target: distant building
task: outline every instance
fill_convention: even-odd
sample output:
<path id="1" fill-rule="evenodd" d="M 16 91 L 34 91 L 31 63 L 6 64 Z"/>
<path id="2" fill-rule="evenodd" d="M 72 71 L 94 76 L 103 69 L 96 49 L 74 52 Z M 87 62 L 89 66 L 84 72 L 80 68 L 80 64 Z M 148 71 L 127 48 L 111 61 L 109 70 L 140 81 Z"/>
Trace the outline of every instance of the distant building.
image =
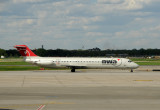
<path id="1" fill-rule="evenodd" d="M 155 59 L 160 59 L 160 56 L 154 56 Z"/>
<path id="2" fill-rule="evenodd" d="M 107 57 L 119 57 L 124 58 L 128 56 L 128 54 L 106 54 Z"/>

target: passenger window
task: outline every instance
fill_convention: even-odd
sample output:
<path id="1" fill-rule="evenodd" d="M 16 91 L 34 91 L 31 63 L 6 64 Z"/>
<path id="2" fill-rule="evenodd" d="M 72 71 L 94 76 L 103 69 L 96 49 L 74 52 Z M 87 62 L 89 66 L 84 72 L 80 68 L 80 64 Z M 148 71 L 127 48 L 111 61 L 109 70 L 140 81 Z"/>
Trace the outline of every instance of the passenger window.
<path id="1" fill-rule="evenodd" d="M 127 61 L 131 63 L 132 61 L 131 60 Z"/>
<path id="2" fill-rule="evenodd" d="M 102 63 L 105 64 L 106 62 L 106 60 L 102 60 Z"/>

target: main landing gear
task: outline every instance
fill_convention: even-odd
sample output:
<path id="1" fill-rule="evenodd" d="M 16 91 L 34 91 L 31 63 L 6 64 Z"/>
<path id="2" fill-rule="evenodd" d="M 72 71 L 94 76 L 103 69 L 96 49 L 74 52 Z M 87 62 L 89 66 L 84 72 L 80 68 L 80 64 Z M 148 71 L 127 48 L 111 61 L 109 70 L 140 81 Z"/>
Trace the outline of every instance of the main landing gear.
<path id="1" fill-rule="evenodd" d="M 73 68 L 75 67 L 71 68 L 71 72 L 75 72 L 75 68 Z"/>
<path id="2" fill-rule="evenodd" d="M 133 72 L 133 69 L 131 69 L 131 72 Z"/>

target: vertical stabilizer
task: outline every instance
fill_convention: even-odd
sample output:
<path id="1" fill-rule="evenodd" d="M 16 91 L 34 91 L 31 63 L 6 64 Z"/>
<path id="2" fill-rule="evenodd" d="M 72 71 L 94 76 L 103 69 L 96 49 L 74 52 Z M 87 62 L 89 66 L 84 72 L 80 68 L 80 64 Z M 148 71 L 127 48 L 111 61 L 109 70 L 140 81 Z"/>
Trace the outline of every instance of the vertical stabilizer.
<path id="1" fill-rule="evenodd" d="M 36 57 L 37 55 L 32 52 L 26 45 L 18 45 L 14 46 L 19 52 L 21 55 L 21 56 L 26 57 L 34 57 L 32 56 Z"/>

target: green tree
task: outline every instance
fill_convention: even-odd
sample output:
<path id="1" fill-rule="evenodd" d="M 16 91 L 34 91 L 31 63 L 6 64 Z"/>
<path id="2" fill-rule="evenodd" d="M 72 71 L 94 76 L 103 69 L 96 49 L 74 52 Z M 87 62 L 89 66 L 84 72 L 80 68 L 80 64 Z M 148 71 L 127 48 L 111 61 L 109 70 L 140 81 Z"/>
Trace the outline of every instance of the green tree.
<path id="1" fill-rule="evenodd" d="M 5 56 L 6 55 L 6 51 L 4 49 L 0 49 L 0 56 L 3 56 L 1 55 Z"/>
<path id="2" fill-rule="evenodd" d="M 45 56 L 47 56 L 47 51 L 45 49 L 39 48 L 41 49 L 37 49 L 35 52 L 36 55 L 44 57 Z"/>

